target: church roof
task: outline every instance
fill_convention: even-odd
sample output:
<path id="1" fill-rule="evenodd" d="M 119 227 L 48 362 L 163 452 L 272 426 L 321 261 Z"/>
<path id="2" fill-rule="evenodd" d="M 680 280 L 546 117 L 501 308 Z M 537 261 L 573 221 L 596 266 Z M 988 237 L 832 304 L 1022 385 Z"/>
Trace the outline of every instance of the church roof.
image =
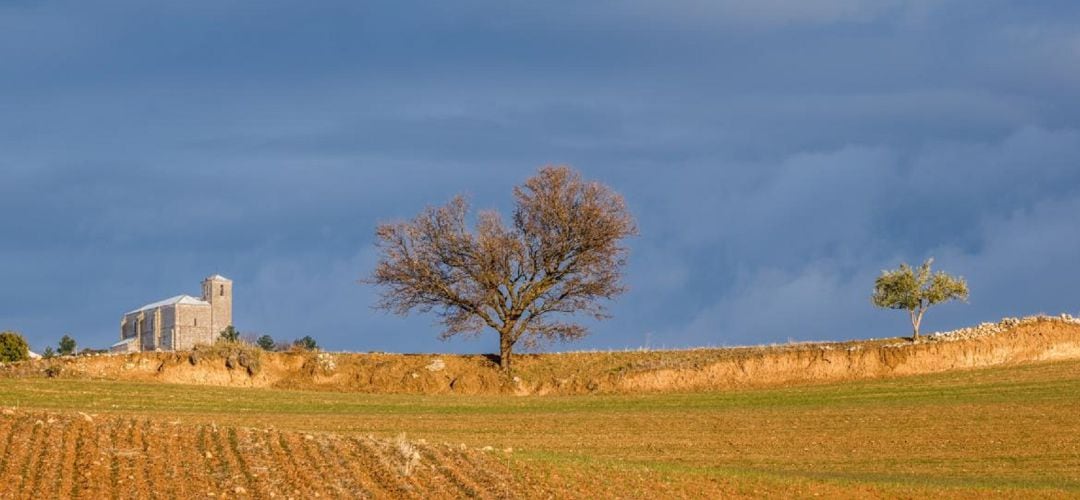
<path id="1" fill-rule="evenodd" d="M 210 305 L 209 303 L 200 299 L 187 295 L 180 295 L 149 304 L 124 314 L 126 315 L 144 311 L 151 310 L 164 306 L 181 304 L 192 305 Z"/>
<path id="2" fill-rule="evenodd" d="M 212 280 L 231 282 L 231 280 L 219 274 L 215 274 L 206 278 L 207 281 Z"/>

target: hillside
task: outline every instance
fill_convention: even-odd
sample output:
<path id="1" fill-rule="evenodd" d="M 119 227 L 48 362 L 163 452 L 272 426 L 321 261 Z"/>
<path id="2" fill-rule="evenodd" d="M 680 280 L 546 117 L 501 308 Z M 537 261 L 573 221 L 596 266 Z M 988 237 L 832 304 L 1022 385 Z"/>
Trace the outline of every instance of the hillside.
<path id="1" fill-rule="evenodd" d="M 520 355 L 512 377 L 503 376 L 488 356 L 325 353 L 268 353 L 255 350 L 226 352 L 209 350 L 192 353 L 147 353 L 38 360 L 6 366 L 0 373 L 9 376 L 35 376 L 47 373 L 61 377 L 136 380 L 205 385 L 359 392 L 368 393 L 566 395 L 595 393 L 642 393 L 764 387 L 893 377 L 1051 360 L 1080 359 L 1080 320 L 1066 315 L 1010 319 L 952 332 L 928 335 L 916 344 L 902 338 L 829 343 L 804 343 L 758 347 L 656 351 L 592 352 Z"/>

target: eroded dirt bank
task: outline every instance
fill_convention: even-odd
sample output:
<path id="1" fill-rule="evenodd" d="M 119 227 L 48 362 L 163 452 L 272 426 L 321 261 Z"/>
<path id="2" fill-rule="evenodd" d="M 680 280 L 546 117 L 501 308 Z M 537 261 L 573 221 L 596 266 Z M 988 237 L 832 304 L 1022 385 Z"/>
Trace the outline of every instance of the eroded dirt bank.
<path id="1" fill-rule="evenodd" d="M 687 391 L 757 387 L 889 377 L 1052 360 L 1080 358 L 1080 319 L 1065 316 L 1016 319 L 930 336 L 916 343 L 901 339 L 876 340 L 836 343 L 810 343 L 760 347 L 663 351 L 591 352 L 519 356 L 513 376 L 503 376 L 488 356 L 316 353 L 286 353 L 232 354 L 150 353 L 37 360 L 6 366 L 0 374 L 8 376 L 47 376 L 105 378 L 225 386 L 262 387 L 378 393 L 449 394 L 506 394 L 531 395 Z"/>

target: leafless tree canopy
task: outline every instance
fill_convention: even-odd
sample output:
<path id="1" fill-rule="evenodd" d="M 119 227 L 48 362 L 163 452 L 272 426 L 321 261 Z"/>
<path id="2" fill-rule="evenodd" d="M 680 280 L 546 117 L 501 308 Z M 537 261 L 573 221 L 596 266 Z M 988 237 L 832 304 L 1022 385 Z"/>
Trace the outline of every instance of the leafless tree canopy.
<path id="1" fill-rule="evenodd" d="M 377 307 L 403 315 L 415 310 L 438 313 L 444 327 L 443 338 L 458 334 L 479 333 L 489 326 L 499 334 L 501 367 L 508 370 L 513 347 L 519 343 L 531 345 L 546 339 L 571 340 L 586 335 L 586 328 L 570 321 L 569 315 L 580 313 L 599 319 L 607 317 L 602 301 L 625 292 L 621 279 L 628 252 L 622 240 L 636 233 L 636 225 L 621 196 L 603 184 L 584 181 L 577 172 L 562 166 L 544 168 L 514 191 L 516 207 L 509 227 L 497 211 L 480 211 L 474 228 L 468 222 L 468 203 L 460 195 L 443 207 L 430 207 L 412 221 L 383 224 L 376 229 L 381 258 L 372 277 L 364 282 L 381 286 L 382 295 Z"/>

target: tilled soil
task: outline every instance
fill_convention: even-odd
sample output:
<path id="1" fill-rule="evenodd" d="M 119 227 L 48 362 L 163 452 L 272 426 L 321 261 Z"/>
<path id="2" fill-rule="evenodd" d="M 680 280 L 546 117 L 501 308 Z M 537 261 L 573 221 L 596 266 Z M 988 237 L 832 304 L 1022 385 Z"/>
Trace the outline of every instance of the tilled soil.
<path id="1" fill-rule="evenodd" d="M 443 445 L 318 433 L 309 434 L 268 429 L 243 428 L 119 416 L 34 412 L 5 409 L 0 416 L 0 443 L 5 447 L 0 459 L 0 499 L 73 498 L 373 498 L 503 498 L 509 496 L 511 477 L 498 455 Z M 410 459 L 414 465 L 406 472 Z"/>

